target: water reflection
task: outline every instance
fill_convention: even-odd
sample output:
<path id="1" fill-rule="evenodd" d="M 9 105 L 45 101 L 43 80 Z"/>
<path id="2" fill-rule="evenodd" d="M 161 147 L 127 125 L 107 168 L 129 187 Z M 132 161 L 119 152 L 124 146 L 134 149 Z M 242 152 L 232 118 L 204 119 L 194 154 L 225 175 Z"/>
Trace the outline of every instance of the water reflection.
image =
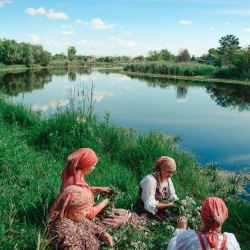
<path id="1" fill-rule="evenodd" d="M 238 109 L 239 112 L 245 111 L 249 111 L 250 109 L 249 102 L 250 104 L 250 87 L 248 86 L 243 85 L 241 86 L 229 84 L 220 85 L 216 84 L 218 85 L 213 85 L 207 88 L 207 92 L 210 96 L 219 106 L 227 108 Z"/>
<path id="2" fill-rule="evenodd" d="M 89 94 L 89 100 L 94 100 L 94 108 L 96 113 L 101 116 L 110 108 L 111 121 L 120 126 L 139 128 L 143 133 L 150 130 L 161 131 L 169 135 L 180 135 L 182 139 L 180 146 L 195 153 L 200 163 L 216 162 L 225 169 L 236 169 L 240 167 L 249 166 L 249 157 L 250 139 L 249 135 L 250 113 L 250 87 L 238 85 L 187 81 L 160 78 L 130 77 L 121 74 L 103 73 L 93 68 L 58 68 L 38 71 L 29 71 L 22 73 L 0 75 L 0 88 L 10 96 L 13 102 L 22 102 L 32 107 L 33 110 L 40 111 L 46 116 L 55 112 L 58 106 L 66 106 L 70 103 L 69 90 L 74 90 L 75 97 L 75 106 L 84 99 L 84 94 Z M 88 92 L 93 82 L 95 86 L 93 93 Z"/>
<path id="3" fill-rule="evenodd" d="M 142 77 L 130 77 L 133 79 L 138 79 L 139 81 L 146 82 L 148 87 L 159 87 L 163 89 L 169 88 L 170 86 L 174 85 L 176 89 L 177 102 L 187 102 L 186 96 L 190 87 L 205 87 L 208 95 L 214 100 L 216 104 L 222 107 L 236 109 L 241 112 L 250 110 L 250 87 L 245 85 L 207 83 L 201 82 L 184 81 L 173 79 Z M 78 68 L 67 68 L 47 69 L 43 69 L 39 71 L 28 71 L 20 73 L 6 73 L 0 77 L 0 88 L 7 94 L 11 96 L 16 96 L 21 93 L 26 93 L 31 92 L 36 89 L 43 89 L 45 85 L 52 81 L 53 76 L 62 76 L 67 75 L 70 82 L 75 82 L 77 78 L 77 75 L 90 75 L 93 69 L 87 68 L 80 67 Z M 99 101 L 105 96 L 115 96 L 115 94 L 107 91 L 101 94 L 96 91 L 96 100 Z"/>
<path id="4" fill-rule="evenodd" d="M 53 80 L 53 76 L 63 76 L 68 75 L 68 79 L 73 82 L 76 81 L 77 74 L 82 75 L 90 75 L 92 71 L 91 68 L 59 68 L 55 69 L 44 69 L 36 71 L 27 70 L 26 72 L 22 72 L 4 73 L 0 76 L 0 89 L 5 93 L 10 96 L 16 96 L 21 93 L 28 93 L 34 90 L 43 89 L 45 85 L 49 83 Z"/>

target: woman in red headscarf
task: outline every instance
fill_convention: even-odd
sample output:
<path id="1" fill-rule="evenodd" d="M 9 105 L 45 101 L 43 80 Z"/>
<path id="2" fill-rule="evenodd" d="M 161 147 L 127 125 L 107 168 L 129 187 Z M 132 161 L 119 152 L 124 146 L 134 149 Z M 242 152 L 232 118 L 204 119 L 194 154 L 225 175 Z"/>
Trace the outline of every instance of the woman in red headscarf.
<path id="1" fill-rule="evenodd" d="M 109 193 L 111 188 L 105 187 L 91 187 L 84 181 L 84 176 L 90 174 L 94 170 L 96 165 L 98 161 L 98 158 L 93 150 L 89 148 L 81 148 L 68 156 L 66 163 L 61 175 L 62 181 L 61 192 L 63 192 L 68 186 L 72 185 L 76 185 L 83 188 L 87 189 L 91 194 L 98 192 Z M 102 221 L 102 226 L 117 228 L 128 221 L 130 214 L 128 210 L 122 209 L 115 209 L 113 214 L 109 217 Z M 108 205 L 110 199 L 104 199 L 103 201 L 96 205 L 89 208 L 86 218 L 90 219 L 96 217 L 102 211 L 104 207 Z M 93 199 L 93 205 L 94 203 L 94 197 Z"/>
<path id="2" fill-rule="evenodd" d="M 109 246 L 113 247 L 113 239 L 110 234 L 104 231 L 104 229 L 86 218 L 86 216 L 89 210 L 93 205 L 93 195 L 87 188 L 81 187 L 74 185 L 72 185 L 67 187 L 63 190 L 50 210 L 50 213 L 48 217 L 46 231 L 46 236 L 48 239 L 49 244 L 53 249 L 62 250 L 68 249 L 83 250 L 95 250 L 99 249 L 100 245 L 99 240 L 107 242 Z"/>
<path id="3" fill-rule="evenodd" d="M 228 210 L 223 200 L 219 198 L 215 197 L 211 197 L 206 199 L 202 206 L 201 212 L 202 230 L 201 232 L 196 232 L 190 229 L 186 230 L 187 228 L 187 218 L 183 217 L 178 218 L 177 222 L 178 228 L 174 231 L 174 236 L 169 243 L 168 250 L 210 250 L 210 249 L 217 250 L 240 250 L 240 247 L 233 233 L 226 233 L 221 234 L 222 226 L 224 222 L 228 216 Z"/>
<path id="4" fill-rule="evenodd" d="M 169 213 L 166 212 L 166 209 L 171 208 L 175 205 L 173 202 L 166 203 L 160 202 L 165 199 L 172 198 L 175 200 L 179 200 L 175 192 L 174 186 L 172 182 L 171 177 L 176 170 L 176 164 L 173 158 L 166 156 L 161 156 L 155 163 L 153 167 L 154 172 L 150 174 L 143 178 L 143 179 L 140 183 L 139 191 L 139 195 L 136 204 L 137 211 L 138 215 L 145 214 L 150 218 L 154 218 L 160 220 L 164 220 L 169 217 Z"/>

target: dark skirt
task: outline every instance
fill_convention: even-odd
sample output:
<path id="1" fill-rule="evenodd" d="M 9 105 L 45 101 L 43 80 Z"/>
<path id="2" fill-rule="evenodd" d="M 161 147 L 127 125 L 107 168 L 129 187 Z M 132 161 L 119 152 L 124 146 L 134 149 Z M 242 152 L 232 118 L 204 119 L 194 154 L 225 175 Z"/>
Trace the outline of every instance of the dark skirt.
<path id="1" fill-rule="evenodd" d="M 163 221 L 169 218 L 173 218 L 179 215 L 178 211 L 174 211 L 173 208 L 163 209 L 157 209 L 159 210 L 155 213 L 157 214 L 153 214 L 144 209 L 144 203 L 141 198 L 138 198 L 136 203 L 135 206 L 136 210 L 139 215 L 144 214 L 146 214 L 148 218 L 153 219 L 159 220 Z"/>

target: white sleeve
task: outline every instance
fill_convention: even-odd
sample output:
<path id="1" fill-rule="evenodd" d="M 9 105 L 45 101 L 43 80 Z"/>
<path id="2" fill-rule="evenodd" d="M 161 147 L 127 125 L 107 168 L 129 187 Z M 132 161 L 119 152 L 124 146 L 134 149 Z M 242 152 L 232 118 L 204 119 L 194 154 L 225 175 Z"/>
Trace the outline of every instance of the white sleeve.
<path id="1" fill-rule="evenodd" d="M 169 193 L 169 198 L 175 198 L 173 199 L 178 200 L 179 199 L 176 194 L 175 191 L 175 189 L 172 181 L 170 177 L 167 182 L 168 182 L 170 194 Z"/>
<path id="2" fill-rule="evenodd" d="M 224 234 L 227 236 L 227 241 L 226 245 L 225 250 L 239 250 L 241 249 L 238 242 L 237 241 L 234 234 L 225 232 Z"/>
<path id="3" fill-rule="evenodd" d="M 168 245 L 168 250 L 176 250 L 176 240 L 178 235 L 185 231 L 185 229 L 176 229 L 173 234 L 174 236 L 170 241 Z"/>
<path id="4" fill-rule="evenodd" d="M 168 250 L 177 250 L 175 249 L 189 250 L 193 249 L 198 250 L 202 250 L 199 240 L 195 231 L 191 229 L 185 230 L 181 229 L 177 229 L 174 233 L 175 236 L 172 238 L 168 246 Z M 178 230 L 182 230 L 183 231 L 178 231 Z"/>
<path id="5" fill-rule="evenodd" d="M 157 184 L 156 179 L 151 175 L 147 175 L 141 182 L 140 184 L 142 189 L 142 193 L 141 197 L 144 203 L 144 209 L 153 214 L 157 214 L 156 213 L 158 210 L 154 207 L 160 202 L 155 199 L 155 196 Z"/>

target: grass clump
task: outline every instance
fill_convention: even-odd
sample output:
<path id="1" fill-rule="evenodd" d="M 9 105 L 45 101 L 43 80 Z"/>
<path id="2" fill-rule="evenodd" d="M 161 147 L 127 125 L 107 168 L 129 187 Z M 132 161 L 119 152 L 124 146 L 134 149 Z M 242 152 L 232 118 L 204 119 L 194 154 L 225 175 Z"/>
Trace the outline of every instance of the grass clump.
<path id="1" fill-rule="evenodd" d="M 102 118 L 92 114 L 92 109 L 85 106 L 60 109 L 53 115 L 47 118 L 43 118 L 26 107 L 9 103 L 0 96 L 0 188 L 1 192 L 0 205 L 0 240 L 0 249 L 45 249 L 47 244 L 44 234 L 45 223 L 49 210 L 59 193 L 61 183 L 60 174 L 64 166 L 67 156 L 81 147 L 90 147 L 97 153 L 99 160 L 96 170 L 92 174 L 87 176 L 86 181 L 93 186 L 108 186 L 113 188 L 118 195 L 114 205 L 118 208 L 125 208 L 133 211 L 133 205 L 137 198 L 140 180 L 151 171 L 152 166 L 160 155 L 167 155 L 175 159 L 177 166 L 176 174 L 172 178 L 178 196 L 182 199 L 192 197 L 198 207 L 205 198 L 213 194 L 226 199 L 229 210 L 229 218 L 226 222 L 225 229 L 235 234 L 243 250 L 248 248 L 250 219 L 247 213 L 250 207 L 248 203 L 234 199 L 242 182 L 235 177 L 221 181 L 217 174 L 216 165 L 201 167 L 192 153 L 182 150 L 178 147 L 178 137 L 170 137 L 161 132 L 150 131 L 146 135 L 132 128 L 127 129 L 113 125 L 109 120 L 109 111 Z M 168 221 L 162 222 L 152 221 L 147 224 L 149 231 L 141 231 L 126 225 L 118 230 L 111 231 L 116 243 L 114 249 L 166 249 L 175 227 L 174 222 Z M 225 189 L 228 180 L 237 192 L 230 192 Z M 102 245 L 100 249 L 107 249 L 107 245 Z M 194 225 L 197 220 L 191 222 L 190 226 Z M 220 181 L 220 185 L 214 186 Z M 179 206 L 175 209 L 183 209 Z"/>

